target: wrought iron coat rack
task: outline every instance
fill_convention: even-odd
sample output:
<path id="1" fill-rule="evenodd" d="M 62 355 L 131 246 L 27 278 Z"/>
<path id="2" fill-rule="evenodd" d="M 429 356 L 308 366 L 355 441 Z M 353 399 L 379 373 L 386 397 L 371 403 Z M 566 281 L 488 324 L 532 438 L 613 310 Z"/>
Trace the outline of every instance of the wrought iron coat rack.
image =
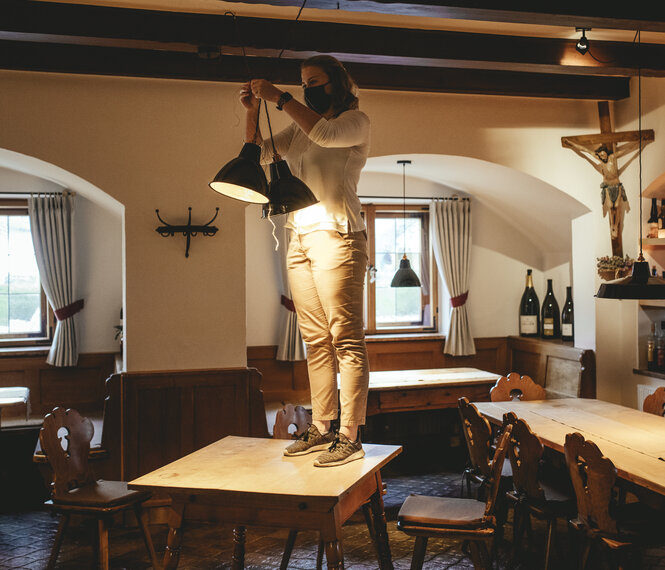
<path id="1" fill-rule="evenodd" d="M 173 225 L 169 224 L 162 219 L 159 214 L 159 209 L 155 210 L 158 218 L 164 225 L 156 228 L 156 231 L 163 237 L 174 236 L 181 233 L 186 237 L 186 245 L 185 258 L 189 257 L 189 250 L 191 237 L 200 233 L 204 236 L 212 237 L 217 233 L 218 227 L 209 225 L 216 219 L 219 211 L 219 207 L 216 208 L 215 214 L 210 221 L 203 225 L 191 225 L 191 214 L 192 208 L 189 207 L 188 221 L 186 225 Z"/>

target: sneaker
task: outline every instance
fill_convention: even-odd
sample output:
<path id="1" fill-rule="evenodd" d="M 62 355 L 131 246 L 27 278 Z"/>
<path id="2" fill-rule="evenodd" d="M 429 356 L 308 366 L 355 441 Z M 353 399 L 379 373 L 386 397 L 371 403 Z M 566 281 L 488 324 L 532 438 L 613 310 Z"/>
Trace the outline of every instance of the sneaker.
<path id="1" fill-rule="evenodd" d="M 338 433 L 336 438 L 327 450 L 316 458 L 314 462 L 314 466 L 321 467 L 328 467 L 342 465 L 355 460 L 360 459 L 365 455 L 360 439 L 355 442 L 350 441 L 344 434 Z"/>
<path id="2" fill-rule="evenodd" d="M 297 440 L 288 446 L 284 451 L 284 456 L 298 456 L 303 455 L 328 448 L 335 439 L 336 433 L 332 430 L 322 435 L 315 425 L 310 424 L 307 430 L 300 435 Z"/>

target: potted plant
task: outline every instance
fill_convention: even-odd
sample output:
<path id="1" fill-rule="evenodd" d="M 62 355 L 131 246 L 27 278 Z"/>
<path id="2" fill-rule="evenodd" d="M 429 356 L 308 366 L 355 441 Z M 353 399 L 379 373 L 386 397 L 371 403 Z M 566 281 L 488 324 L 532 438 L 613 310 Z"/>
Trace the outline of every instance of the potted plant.
<path id="1" fill-rule="evenodd" d="M 608 281 L 617 279 L 628 276 L 631 273 L 634 260 L 627 255 L 625 257 L 617 256 L 604 256 L 597 259 L 597 270 L 601 279 Z"/>

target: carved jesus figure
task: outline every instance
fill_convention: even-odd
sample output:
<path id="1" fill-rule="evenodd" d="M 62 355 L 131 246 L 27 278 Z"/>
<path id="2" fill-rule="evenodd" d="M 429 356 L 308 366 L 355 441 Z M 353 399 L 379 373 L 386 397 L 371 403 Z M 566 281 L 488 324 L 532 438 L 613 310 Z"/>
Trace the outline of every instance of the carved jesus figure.
<path id="1" fill-rule="evenodd" d="M 589 162 L 604 177 L 601 186 L 601 202 L 603 210 L 603 217 L 609 216 L 610 230 L 613 255 L 623 257 L 622 238 L 623 225 L 625 213 L 631 211 L 624 187 L 619 178 L 631 162 L 637 157 L 637 153 L 632 155 L 620 169 L 618 166 L 617 159 L 639 150 L 639 141 L 631 141 L 617 146 L 617 153 L 613 152 L 611 148 L 604 144 L 593 150 L 587 146 L 568 140 L 569 147 L 580 156 Z"/>
<path id="2" fill-rule="evenodd" d="M 610 233 L 613 256 L 623 257 L 622 236 L 624 216 L 630 209 L 625 190 L 620 180 L 620 176 L 632 161 L 639 156 L 641 138 L 641 149 L 654 140 L 653 130 L 618 132 L 612 131 L 608 101 L 599 101 L 598 105 L 601 133 L 593 135 L 583 135 L 562 137 L 562 146 L 569 148 L 588 162 L 602 175 L 601 192 L 601 200 L 604 218 L 609 213 Z M 623 157 L 627 159 L 621 168 L 618 167 L 618 159 Z"/>

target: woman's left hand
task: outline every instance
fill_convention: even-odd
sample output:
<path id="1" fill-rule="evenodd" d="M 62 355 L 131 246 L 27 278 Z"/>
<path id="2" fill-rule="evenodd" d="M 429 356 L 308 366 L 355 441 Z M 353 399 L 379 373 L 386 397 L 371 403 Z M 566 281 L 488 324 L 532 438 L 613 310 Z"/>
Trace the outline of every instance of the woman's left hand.
<path id="1" fill-rule="evenodd" d="M 279 99 L 282 93 L 283 92 L 278 89 L 269 81 L 262 79 L 255 79 L 251 81 L 251 90 L 255 97 L 276 103 Z"/>

